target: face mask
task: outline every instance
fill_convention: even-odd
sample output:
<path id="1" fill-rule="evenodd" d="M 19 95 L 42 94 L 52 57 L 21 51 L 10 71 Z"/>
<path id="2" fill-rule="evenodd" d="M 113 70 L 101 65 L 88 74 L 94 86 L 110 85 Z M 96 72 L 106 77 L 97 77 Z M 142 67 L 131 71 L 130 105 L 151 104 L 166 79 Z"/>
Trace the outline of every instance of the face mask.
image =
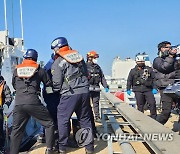
<path id="1" fill-rule="evenodd" d="M 96 59 L 94 59 L 91 61 L 95 64 L 97 64 L 98 60 Z"/>
<path id="2" fill-rule="evenodd" d="M 160 50 L 159 55 L 161 57 L 167 57 L 169 54 L 169 50 L 164 50 L 166 51 L 162 52 Z"/>
<path id="3" fill-rule="evenodd" d="M 145 63 L 138 63 L 137 66 L 140 67 L 144 67 L 145 65 Z"/>

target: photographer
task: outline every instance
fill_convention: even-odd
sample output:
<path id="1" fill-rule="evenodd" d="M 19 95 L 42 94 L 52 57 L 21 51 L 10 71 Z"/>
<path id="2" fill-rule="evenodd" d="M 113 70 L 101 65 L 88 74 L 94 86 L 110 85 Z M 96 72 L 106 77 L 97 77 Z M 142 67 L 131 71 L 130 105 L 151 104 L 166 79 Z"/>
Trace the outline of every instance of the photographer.
<path id="1" fill-rule="evenodd" d="M 167 95 L 163 93 L 163 90 L 170 84 L 174 83 L 174 79 L 175 63 L 175 59 L 177 50 L 172 50 L 171 45 L 171 43 L 167 41 L 164 41 L 158 44 L 158 57 L 155 58 L 153 62 L 153 67 L 155 70 L 155 83 L 158 88 L 160 92 L 162 104 L 162 111 L 158 119 L 157 119 L 160 123 L 164 125 L 168 120 L 170 116 L 173 100 L 172 98 Z"/>

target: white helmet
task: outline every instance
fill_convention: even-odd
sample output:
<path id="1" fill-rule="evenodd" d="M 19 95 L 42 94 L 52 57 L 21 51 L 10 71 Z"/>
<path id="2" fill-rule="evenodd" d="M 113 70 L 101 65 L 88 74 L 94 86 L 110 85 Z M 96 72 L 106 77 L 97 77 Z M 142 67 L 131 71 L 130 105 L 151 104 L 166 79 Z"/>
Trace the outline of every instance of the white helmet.
<path id="1" fill-rule="evenodd" d="M 145 62 L 145 58 L 144 55 L 139 55 L 141 54 L 137 55 L 136 54 L 135 61 L 138 62 Z"/>

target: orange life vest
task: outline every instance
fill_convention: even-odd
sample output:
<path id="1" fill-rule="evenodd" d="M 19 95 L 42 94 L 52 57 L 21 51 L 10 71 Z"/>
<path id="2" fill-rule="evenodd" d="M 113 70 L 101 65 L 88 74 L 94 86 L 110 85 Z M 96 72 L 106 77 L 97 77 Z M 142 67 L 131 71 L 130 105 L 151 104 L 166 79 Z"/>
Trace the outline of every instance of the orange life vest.
<path id="1" fill-rule="evenodd" d="M 79 51 L 73 50 L 71 50 L 69 46 L 65 46 L 61 48 L 60 48 L 58 52 L 58 54 L 62 57 L 67 61 L 70 63 L 77 63 L 83 60 L 82 54 L 81 56 L 78 52 Z"/>
<path id="2" fill-rule="evenodd" d="M 33 60 L 25 59 L 21 64 L 17 65 L 16 69 L 17 67 L 17 76 L 21 78 L 28 78 L 32 77 L 38 68 L 39 66 L 39 64 L 38 64 L 34 61 Z"/>

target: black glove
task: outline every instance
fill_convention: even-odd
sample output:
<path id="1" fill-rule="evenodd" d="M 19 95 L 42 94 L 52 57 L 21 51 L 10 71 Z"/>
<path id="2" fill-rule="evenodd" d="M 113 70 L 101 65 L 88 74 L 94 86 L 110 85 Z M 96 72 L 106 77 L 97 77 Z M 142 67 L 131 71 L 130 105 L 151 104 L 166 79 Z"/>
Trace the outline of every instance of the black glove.
<path id="1" fill-rule="evenodd" d="M 180 79 L 180 70 L 176 70 L 175 73 L 175 79 Z"/>

